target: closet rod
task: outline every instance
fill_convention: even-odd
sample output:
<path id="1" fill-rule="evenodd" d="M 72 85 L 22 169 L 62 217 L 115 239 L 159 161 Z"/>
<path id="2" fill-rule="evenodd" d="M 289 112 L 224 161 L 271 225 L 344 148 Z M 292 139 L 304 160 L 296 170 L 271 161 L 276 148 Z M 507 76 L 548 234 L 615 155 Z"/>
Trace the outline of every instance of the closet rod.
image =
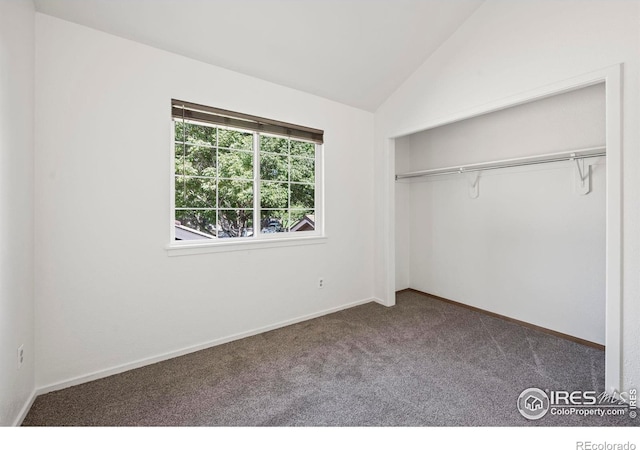
<path id="1" fill-rule="evenodd" d="M 570 151 L 533 156 L 500 160 L 482 163 L 471 164 L 441 168 L 398 174 L 395 177 L 396 180 L 410 178 L 440 175 L 472 172 L 522 166 L 580 159 L 603 156 L 606 156 L 606 146 L 601 146 Z"/>

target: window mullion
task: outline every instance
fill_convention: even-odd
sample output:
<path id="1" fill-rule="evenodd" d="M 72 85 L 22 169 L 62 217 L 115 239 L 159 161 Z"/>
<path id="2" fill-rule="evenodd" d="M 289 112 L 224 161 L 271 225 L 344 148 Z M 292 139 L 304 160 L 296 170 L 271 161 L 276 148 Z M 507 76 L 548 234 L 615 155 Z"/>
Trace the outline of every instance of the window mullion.
<path id="1" fill-rule="evenodd" d="M 214 225 L 216 232 L 216 237 L 218 240 L 219 236 L 219 190 L 220 172 L 219 149 L 219 129 L 220 128 L 216 127 L 215 153 L 216 175 L 215 187 L 216 191 L 215 196 L 215 213 L 214 218 L 215 222 Z"/>
<path id="2" fill-rule="evenodd" d="M 260 179 L 260 134 L 254 131 L 253 136 L 253 148 L 254 154 L 253 159 L 254 163 L 253 172 L 254 189 L 253 204 L 254 209 L 253 212 L 253 235 L 255 238 L 259 238 L 261 233 L 260 206 L 260 186 L 261 188 Z"/>
<path id="3" fill-rule="evenodd" d="M 183 205 L 186 201 L 186 174 L 185 170 L 186 160 L 186 147 L 187 137 L 186 124 L 183 117 L 182 126 L 183 130 L 182 135 L 183 140 L 182 145 L 182 185 L 182 199 Z"/>
<path id="4" fill-rule="evenodd" d="M 285 229 L 289 232 L 292 224 L 291 217 L 291 168 L 292 170 L 291 163 L 291 139 L 287 139 L 287 153 L 288 175 L 288 185 L 287 187 L 288 191 L 287 214 L 287 226 Z"/>

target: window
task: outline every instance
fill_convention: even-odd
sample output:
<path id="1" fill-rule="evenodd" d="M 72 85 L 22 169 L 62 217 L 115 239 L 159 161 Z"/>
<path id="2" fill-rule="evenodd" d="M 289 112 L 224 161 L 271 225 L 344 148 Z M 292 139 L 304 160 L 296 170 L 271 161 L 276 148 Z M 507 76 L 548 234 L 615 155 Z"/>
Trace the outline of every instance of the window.
<path id="1" fill-rule="evenodd" d="M 220 240 L 249 241 L 321 235 L 321 200 L 320 167 L 323 131 L 175 100 L 172 104 L 174 151 L 173 237 L 177 241 L 222 242 Z"/>

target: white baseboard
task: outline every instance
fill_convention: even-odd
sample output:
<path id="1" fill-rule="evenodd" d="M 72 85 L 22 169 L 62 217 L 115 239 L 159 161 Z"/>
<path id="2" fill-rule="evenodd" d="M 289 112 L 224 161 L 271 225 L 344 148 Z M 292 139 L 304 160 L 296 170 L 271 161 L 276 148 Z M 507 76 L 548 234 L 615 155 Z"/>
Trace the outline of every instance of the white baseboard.
<path id="1" fill-rule="evenodd" d="M 30 396 L 25 403 L 19 413 L 12 425 L 13 427 L 17 427 L 21 426 L 21 425 L 32 406 L 37 396 L 36 390 L 32 391 Z"/>
<path id="2" fill-rule="evenodd" d="M 324 310 L 266 326 L 235 334 L 196 345 L 187 347 L 147 358 L 142 359 L 103 370 L 93 372 L 82 376 L 76 377 L 63 381 L 36 388 L 33 400 L 37 396 L 99 379 L 138 368 L 212 347 L 273 330 L 336 312 L 374 301 L 380 303 L 380 301 L 374 298 L 368 298 Z M 30 408 L 30 404 L 26 411 Z"/>

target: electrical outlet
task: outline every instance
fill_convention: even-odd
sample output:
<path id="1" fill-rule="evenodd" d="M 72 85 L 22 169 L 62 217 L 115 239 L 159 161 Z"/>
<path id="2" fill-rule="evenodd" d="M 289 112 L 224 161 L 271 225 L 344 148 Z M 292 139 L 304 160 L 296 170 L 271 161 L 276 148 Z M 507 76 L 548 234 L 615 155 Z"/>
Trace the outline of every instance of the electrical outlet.
<path id="1" fill-rule="evenodd" d="M 17 368 L 20 369 L 21 369 L 22 366 L 24 361 L 24 345 L 20 345 L 17 350 Z"/>
<path id="2" fill-rule="evenodd" d="M 324 288 L 324 277 L 323 279 L 322 277 L 318 279 L 318 289 L 320 289 Z"/>

